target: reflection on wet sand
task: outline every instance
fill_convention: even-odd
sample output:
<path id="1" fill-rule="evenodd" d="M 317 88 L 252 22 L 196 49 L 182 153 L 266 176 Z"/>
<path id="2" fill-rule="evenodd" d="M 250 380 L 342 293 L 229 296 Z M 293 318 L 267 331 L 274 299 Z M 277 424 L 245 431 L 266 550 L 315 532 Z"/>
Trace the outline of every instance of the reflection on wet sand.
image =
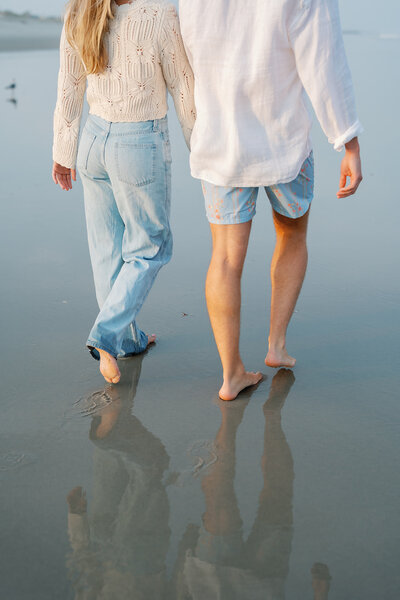
<path id="1" fill-rule="evenodd" d="M 236 463 L 236 435 L 250 399 L 243 398 L 233 403 L 220 402 L 221 424 L 215 439 L 216 460 L 205 471 L 201 481 L 206 507 L 201 526 L 189 525 L 181 541 L 172 578 L 169 582 L 166 573 L 166 558 L 170 538 L 168 497 L 162 480 L 169 463 L 169 457 L 161 441 L 145 428 L 138 418 L 131 413 L 140 374 L 142 357 L 129 362 L 130 383 L 125 376 L 120 385 L 106 390 L 112 401 L 91 418 L 90 438 L 95 446 L 94 457 L 93 493 L 89 507 L 83 487 L 77 486 L 67 496 L 69 537 L 72 550 L 68 558 L 67 565 L 77 600 L 115 599 L 178 600 L 284 600 L 293 533 L 293 488 L 294 472 L 292 455 L 281 426 L 281 411 L 295 379 L 291 371 L 282 369 L 274 376 L 268 398 L 263 407 L 265 426 L 261 465 L 263 481 L 257 512 L 250 535 L 244 541 L 242 522 L 234 487 Z M 327 565 L 316 563 L 311 569 L 314 600 L 327 600 L 331 578 Z"/>
<path id="2" fill-rule="evenodd" d="M 218 459 L 201 481 L 206 505 L 202 526 L 187 536 L 188 544 L 180 549 L 180 567 L 176 571 L 176 599 L 211 600 L 223 599 L 236 600 L 284 600 L 285 595 L 284 586 L 288 574 L 293 530 L 293 515 L 292 506 L 294 473 L 292 455 L 281 426 L 281 410 L 295 379 L 291 371 L 282 369 L 274 377 L 268 398 L 263 407 L 265 422 L 264 445 L 261 463 L 263 478 L 263 487 L 259 497 L 258 511 L 248 540 L 243 539 L 242 522 L 234 488 L 236 435 L 249 400 L 239 400 L 234 403 L 220 403 L 221 423 L 215 442 Z M 318 563 L 312 569 L 314 600 L 324 600 L 328 598 L 330 576 L 327 566 Z"/>
<path id="3" fill-rule="evenodd" d="M 130 383 L 122 382 L 120 386 L 107 389 L 114 401 L 92 418 L 90 438 L 95 446 L 92 499 L 88 507 L 84 491 L 78 486 L 68 494 L 68 530 L 72 550 L 67 563 L 75 592 L 75 598 L 80 600 L 109 599 L 158 599 L 164 597 L 166 586 L 165 559 L 169 544 L 169 502 L 162 480 L 163 474 L 169 463 L 169 458 L 161 441 L 145 428 L 132 413 L 133 402 L 140 374 L 142 357 L 138 357 L 128 363 L 131 375 Z"/>

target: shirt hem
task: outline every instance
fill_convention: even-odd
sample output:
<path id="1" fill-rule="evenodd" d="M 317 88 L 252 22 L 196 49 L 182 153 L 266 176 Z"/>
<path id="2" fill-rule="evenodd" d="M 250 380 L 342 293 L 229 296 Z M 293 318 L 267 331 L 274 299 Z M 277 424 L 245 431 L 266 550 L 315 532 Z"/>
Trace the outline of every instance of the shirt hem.
<path id="1" fill-rule="evenodd" d="M 198 179 L 217 186 L 228 187 L 267 187 L 275 185 L 288 183 L 296 179 L 304 162 L 310 154 L 312 150 L 311 146 L 307 144 L 307 148 L 295 168 L 285 175 L 279 175 L 267 177 L 264 174 L 253 178 L 245 175 L 239 178 L 224 176 L 214 171 L 198 169 L 194 166 L 191 166 L 191 174 L 193 178 Z"/>

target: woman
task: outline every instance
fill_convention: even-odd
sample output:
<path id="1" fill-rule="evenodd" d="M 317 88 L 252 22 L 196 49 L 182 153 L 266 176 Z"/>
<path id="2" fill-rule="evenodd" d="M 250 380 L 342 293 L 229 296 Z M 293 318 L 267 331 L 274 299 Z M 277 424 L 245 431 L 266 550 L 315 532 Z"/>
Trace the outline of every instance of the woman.
<path id="1" fill-rule="evenodd" d="M 170 260 L 172 252 L 172 238 L 169 223 L 170 199 L 170 150 L 168 132 L 166 87 L 170 91 L 188 146 L 195 117 L 193 94 L 193 75 L 184 50 L 175 6 L 155 0 L 70 0 L 61 39 L 61 60 L 58 85 L 58 96 L 54 119 L 53 180 L 64 190 L 70 190 L 76 178 L 75 162 L 83 183 L 88 238 L 96 291 L 100 312 L 89 335 L 87 345 L 93 357 L 100 360 L 100 370 L 107 382 L 116 383 L 121 379 L 116 359 L 143 352 L 155 339 L 154 335 L 148 336 L 137 327 L 135 320 L 160 268 Z M 77 153 L 79 129 L 86 86 L 90 113 L 82 134 Z"/>

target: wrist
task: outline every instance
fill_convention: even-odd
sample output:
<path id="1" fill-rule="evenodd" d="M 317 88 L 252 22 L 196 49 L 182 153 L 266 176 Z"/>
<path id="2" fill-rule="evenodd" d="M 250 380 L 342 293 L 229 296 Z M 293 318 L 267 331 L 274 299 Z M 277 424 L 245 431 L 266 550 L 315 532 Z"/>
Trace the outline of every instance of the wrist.
<path id="1" fill-rule="evenodd" d="M 358 140 L 358 137 L 356 137 L 354 138 L 345 144 L 345 147 L 347 152 L 356 153 L 360 153 L 360 148 Z"/>

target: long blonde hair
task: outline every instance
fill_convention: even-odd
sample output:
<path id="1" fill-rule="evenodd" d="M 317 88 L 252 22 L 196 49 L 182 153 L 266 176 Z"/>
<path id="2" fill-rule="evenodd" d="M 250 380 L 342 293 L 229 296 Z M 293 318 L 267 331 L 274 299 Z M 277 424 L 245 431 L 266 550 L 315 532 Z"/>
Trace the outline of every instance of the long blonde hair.
<path id="1" fill-rule="evenodd" d="M 108 57 L 104 41 L 105 36 L 109 29 L 110 22 L 114 17 L 112 6 L 114 0 L 68 0 L 65 27 L 66 37 L 68 41 L 79 53 L 88 74 L 100 73 L 104 71 L 107 65 Z"/>

